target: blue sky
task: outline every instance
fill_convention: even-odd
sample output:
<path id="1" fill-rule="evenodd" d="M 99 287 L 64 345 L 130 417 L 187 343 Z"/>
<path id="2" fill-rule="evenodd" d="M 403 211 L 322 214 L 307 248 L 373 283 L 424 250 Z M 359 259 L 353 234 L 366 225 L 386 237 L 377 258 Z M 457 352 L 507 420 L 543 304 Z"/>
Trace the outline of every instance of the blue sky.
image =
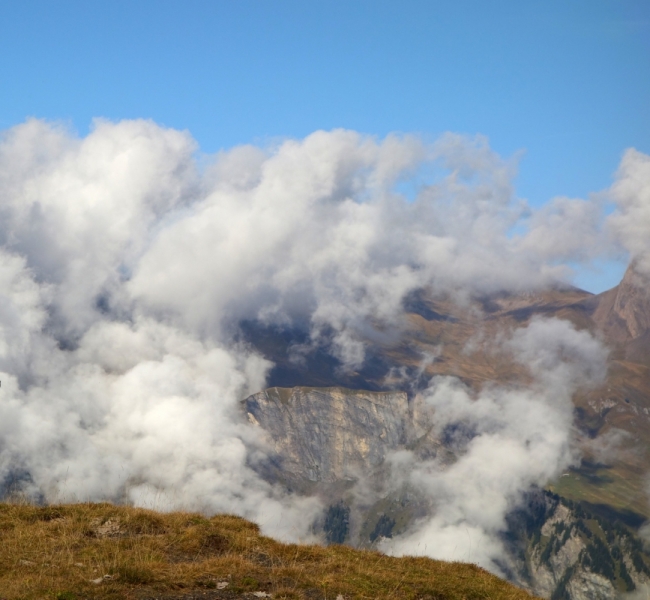
<path id="1" fill-rule="evenodd" d="M 382 136 L 392 131 L 415 132 L 432 139 L 446 131 L 487 135 L 493 148 L 506 157 L 523 150 L 516 191 L 537 207 L 556 195 L 584 196 L 609 186 L 623 151 L 630 146 L 650 153 L 650 2 L 644 0 L 451 1 L 287 0 L 172 1 L 168 0 L 25 1 L 0 0 L 0 129 L 6 129 L 30 116 L 67 122 L 84 135 L 94 118 L 150 118 L 166 126 L 189 130 L 206 153 L 244 143 L 262 143 L 283 136 L 302 137 L 318 129 L 347 128 Z M 597 292 L 615 284 L 623 265 L 605 264 L 600 273 L 582 272 L 576 283 Z"/>

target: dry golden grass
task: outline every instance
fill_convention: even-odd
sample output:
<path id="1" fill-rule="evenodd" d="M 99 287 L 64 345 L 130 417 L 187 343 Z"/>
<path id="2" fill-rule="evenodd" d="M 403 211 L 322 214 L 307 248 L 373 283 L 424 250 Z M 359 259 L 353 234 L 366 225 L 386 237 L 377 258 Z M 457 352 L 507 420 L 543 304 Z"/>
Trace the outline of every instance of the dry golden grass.
<path id="1" fill-rule="evenodd" d="M 530 599 L 530 595 L 474 565 L 441 562 L 423 558 L 395 558 L 342 546 L 321 547 L 282 544 L 260 535 L 257 526 L 238 517 L 223 515 L 207 518 L 197 514 L 181 513 L 162 514 L 151 511 L 107 504 L 86 504 L 40 507 L 15 504 L 0 504 L 0 600 L 26 599 L 77 600 L 85 599 L 224 598 L 255 597 L 252 592 L 266 592 L 276 598 L 336 599 L 340 595 L 347 599 L 393 598 L 398 599 Z"/>

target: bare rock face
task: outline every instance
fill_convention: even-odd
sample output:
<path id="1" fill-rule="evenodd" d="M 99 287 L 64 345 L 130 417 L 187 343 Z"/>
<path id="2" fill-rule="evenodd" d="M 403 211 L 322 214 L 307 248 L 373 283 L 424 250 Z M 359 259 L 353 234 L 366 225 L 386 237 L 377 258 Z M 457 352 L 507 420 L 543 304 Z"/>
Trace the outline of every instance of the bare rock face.
<path id="1" fill-rule="evenodd" d="M 251 422 L 262 427 L 269 434 L 284 475 L 292 480 L 329 483 L 355 480 L 382 464 L 388 452 L 404 447 L 415 439 L 416 429 L 406 392 L 371 392 L 334 387 L 328 388 L 295 387 L 290 389 L 274 387 L 251 396 L 245 400 L 245 409 Z"/>
<path id="2" fill-rule="evenodd" d="M 634 262 L 628 268 L 620 284 L 614 288 L 600 295 L 597 307 L 593 316 L 594 321 L 610 340 L 621 343 L 639 338 L 650 331 L 650 283 L 647 277 L 637 272 Z"/>
<path id="3" fill-rule="evenodd" d="M 327 509 L 321 522 L 314 525 L 329 543 L 346 543 L 360 547 L 371 547 L 380 537 L 391 537 L 405 531 L 411 523 L 429 513 L 429 499 L 406 483 L 395 484 L 389 454 L 405 450 L 420 458 L 438 458 L 443 465 L 454 457 L 432 434 L 431 413 L 420 396 L 410 397 L 404 392 L 376 392 L 334 387 L 321 388 L 305 387 L 284 388 L 273 387 L 246 398 L 241 404 L 250 422 L 258 427 L 272 449 L 262 460 L 252 465 L 264 478 L 291 491 L 320 497 Z"/>
<path id="4" fill-rule="evenodd" d="M 569 582 L 567 587 L 571 598 L 577 600 L 589 600 L 593 599 L 604 600 L 614 600 L 620 596 L 615 589 L 611 581 L 601 575 L 587 571 L 581 571 Z"/>
<path id="5" fill-rule="evenodd" d="M 539 597 L 569 600 L 611 600 L 647 586 L 650 573 L 650 557 L 644 549 L 642 541 L 627 527 L 621 522 L 611 521 L 583 506 L 545 491 L 529 507 L 531 520 L 523 527 L 515 525 L 511 528 L 511 534 L 523 536 L 519 539 L 525 543 L 519 547 L 525 568 L 518 568 L 517 582 Z"/>

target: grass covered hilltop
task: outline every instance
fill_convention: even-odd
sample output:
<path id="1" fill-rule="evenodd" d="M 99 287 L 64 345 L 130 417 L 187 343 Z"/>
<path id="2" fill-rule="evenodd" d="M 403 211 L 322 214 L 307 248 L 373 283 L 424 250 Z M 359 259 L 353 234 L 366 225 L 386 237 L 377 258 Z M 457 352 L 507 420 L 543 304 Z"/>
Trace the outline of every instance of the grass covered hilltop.
<path id="1" fill-rule="evenodd" d="M 397 558 L 337 545 L 327 547 L 283 544 L 261 535 L 257 526 L 239 517 L 220 515 L 211 518 L 189 513 L 162 514 L 146 510 L 107 504 L 84 504 L 40 507 L 16 504 L 0 504 L 0 598 L 4 600 L 25 599 L 77 600 L 86 599 L 155 599 L 232 598 L 351 599 L 530 599 L 528 593 L 474 565 L 411 557 Z"/>

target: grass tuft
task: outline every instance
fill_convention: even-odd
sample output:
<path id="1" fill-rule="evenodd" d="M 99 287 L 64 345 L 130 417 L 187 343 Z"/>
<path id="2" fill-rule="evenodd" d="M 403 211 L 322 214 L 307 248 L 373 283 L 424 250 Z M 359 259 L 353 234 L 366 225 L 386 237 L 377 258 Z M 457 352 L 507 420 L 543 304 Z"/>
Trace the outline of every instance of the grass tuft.
<path id="1" fill-rule="evenodd" d="M 133 585 L 144 585 L 152 583 L 155 579 L 155 575 L 151 569 L 136 566 L 126 565 L 122 565 L 112 571 L 112 575 L 118 578 L 122 582 Z"/>

